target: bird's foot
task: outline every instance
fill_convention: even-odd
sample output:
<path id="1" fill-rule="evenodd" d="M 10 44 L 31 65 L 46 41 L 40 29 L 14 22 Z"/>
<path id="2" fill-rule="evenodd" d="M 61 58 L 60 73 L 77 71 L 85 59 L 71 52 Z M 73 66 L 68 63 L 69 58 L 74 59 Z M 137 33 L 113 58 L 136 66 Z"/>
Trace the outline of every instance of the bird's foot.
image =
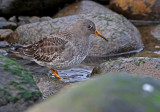
<path id="1" fill-rule="evenodd" d="M 56 78 L 60 79 L 62 78 L 58 75 L 58 71 L 51 68 L 51 72 L 56 76 Z"/>

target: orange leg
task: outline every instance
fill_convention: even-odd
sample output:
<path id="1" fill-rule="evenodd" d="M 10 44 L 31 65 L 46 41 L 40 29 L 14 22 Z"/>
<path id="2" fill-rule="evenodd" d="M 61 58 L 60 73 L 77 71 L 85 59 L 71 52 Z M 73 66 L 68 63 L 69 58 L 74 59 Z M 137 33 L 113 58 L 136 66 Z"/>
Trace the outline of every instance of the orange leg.
<path id="1" fill-rule="evenodd" d="M 51 68 L 51 72 L 59 79 L 60 79 L 62 78 L 58 75 L 58 71 Z"/>

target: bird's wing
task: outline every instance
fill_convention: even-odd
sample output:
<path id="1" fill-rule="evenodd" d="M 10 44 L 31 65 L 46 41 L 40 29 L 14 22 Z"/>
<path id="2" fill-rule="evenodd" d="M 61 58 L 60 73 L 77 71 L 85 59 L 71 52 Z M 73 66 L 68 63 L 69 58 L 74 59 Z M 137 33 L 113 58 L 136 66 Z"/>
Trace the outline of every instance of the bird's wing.
<path id="1" fill-rule="evenodd" d="M 59 36 L 54 35 L 49 38 L 45 38 L 41 40 L 34 44 L 30 45 L 27 46 L 23 48 L 23 54 L 24 54 L 28 56 L 32 56 L 35 60 L 39 61 L 50 62 L 59 56 L 65 49 L 65 47 L 68 42 L 69 41 L 67 41 L 63 39 L 58 37 Z"/>

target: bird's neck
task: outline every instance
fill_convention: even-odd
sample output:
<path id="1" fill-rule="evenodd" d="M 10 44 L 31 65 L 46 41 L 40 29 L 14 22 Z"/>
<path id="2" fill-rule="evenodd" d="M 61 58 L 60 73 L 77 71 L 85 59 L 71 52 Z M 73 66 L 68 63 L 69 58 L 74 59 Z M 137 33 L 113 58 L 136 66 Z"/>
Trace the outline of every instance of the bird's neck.
<path id="1" fill-rule="evenodd" d="M 73 30 L 72 28 L 71 32 L 72 31 L 73 36 L 72 40 L 75 47 L 76 45 L 77 50 L 78 48 L 79 54 L 80 55 L 84 56 L 82 55 L 87 54 L 88 54 L 88 51 L 90 47 L 90 37 L 89 36 L 91 35 L 85 34 L 80 30 Z"/>

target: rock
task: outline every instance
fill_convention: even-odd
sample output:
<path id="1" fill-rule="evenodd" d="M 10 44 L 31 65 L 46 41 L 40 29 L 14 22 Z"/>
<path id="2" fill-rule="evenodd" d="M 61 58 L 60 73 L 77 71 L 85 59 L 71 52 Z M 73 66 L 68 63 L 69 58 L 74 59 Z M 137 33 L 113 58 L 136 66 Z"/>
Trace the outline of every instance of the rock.
<path id="1" fill-rule="evenodd" d="M 11 35 L 13 32 L 12 30 L 8 29 L 0 29 L 0 40 L 8 40 L 8 39 Z"/>
<path id="2" fill-rule="evenodd" d="M 34 23 L 39 22 L 40 18 L 35 16 L 31 17 L 30 17 L 28 21 L 30 22 L 28 23 Z"/>
<path id="3" fill-rule="evenodd" d="M 158 25 L 153 29 L 152 28 L 151 34 L 156 38 L 159 40 L 160 40 L 160 24 Z"/>
<path id="4" fill-rule="evenodd" d="M 16 56 L 11 56 L 10 58 L 15 61 L 23 67 L 28 71 L 33 74 L 34 81 L 35 81 L 39 89 L 42 94 L 42 98 L 44 99 L 49 97 L 50 96 L 55 94 L 61 90 L 61 89 L 70 84 L 71 83 L 68 83 L 55 79 L 54 78 L 49 76 L 49 71 L 50 71 L 47 67 L 43 67 L 39 65 L 32 61 L 28 61 L 27 59 L 23 59 L 15 57 Z"/>
<path id="5" fill-rule="evenodd" d="M 32 77 L 32 74 L 31 74 L 26 70 L 14 61 L 7 58 L 1 55 L 0 56 L 0 72 L 1 70 L 0 77 L 1 77 L 0 80 L 0 111 L 3 112 L 21 112 L 28 108 L 28 107 L 33 105 L 35 103 L 41 99 L 41 94 L 38 89 Z"/>
<path id="6" fill-rule="evenodd" d="M 18 19 L 19 20 L 18 24 L 19 26 L 24 25 L 29 23 L 29 18 L 31 17 L 27 16 L 19 16 Z"/>
<path id="7" fill-rule="evenodd" d="M 109 14 L 113 16 L 119 16 L 117 15 L 113 12 L 107 8 L 95 2 L 91 1 L 78 1 L 80 2 L 76 2 L 69 5 L 63 9 L 58 12 L 54 17 L 54 18 L 68 16 L 79 14 L 83 14 L 94 13 L 100 13 Z"/>
<path id="8" fill-rule="evenodd" d="M 11 16 L 13 17 L 10 17 L 8 21 L 11 22 L 17 23 L 17 19 L 16 16 Z"/>
<path id="9" fill-rule="evenodd" d="M 139 57 L 134 57 L 136 58 L 130 57 L 132 58 L 119 58 L 121 59 L 106 62 L 99 65 L 94 68 L 91 74 L 91 76 L 101 75 L 102 73 L 115 72 L 128 72 L 134 74 L 139 74 L 151 76 L 156 78 L 160 79 L 160 60 L 159 58 L 155 58 Z"/>
<path id="10" fill-rule="evenodd" d="M 19 23 L 18 24 L 19 26 L 27 24 L 32 23 L 40 22 L 40 18 L 36 16 L 28 17 L 30 16 L 20 16 L 18 17 Z"/>
<path id="11" fill-rule="evenodd" d="M 41 17 L 40 20 L 40 22 L 52 20 L 52 18 L 50 17 Z"/>
<path id="12" fill-rule="evenodd" d="M 6 41 L 0 41 L 0 48 L 2 48 L 9 47 L 9 43 Z"/>
<path id="13" fill-rule="evenodd" d="M 119 13 L 124 15 L 126 17 L 130 19 L 148 20 L 159 20 L 160 18 L 160 1 L 158 0 L 111 0 L 109 7 L 113 10 Z"/>
<path id="14" fill-rule="evenodd" d="M 57 0 L 59 1 L 55 0 L 29 0 L 25 1 L 19 0 L 0 0 L 0 15 L 10 16 L 13 15 L 30 15 L 28 16 L 37 15 L 53 15 L 56 11 L 57 13 L 58 9 L 68 3 L 70 3 L 76 0 Z"/>
<path id="15" fill-rule="evenodd" d="M 0 22 L 7 22 L 7 21 L 4 17 L 0 17 Z"/>
<path id="16" fill-rule="evenodd" d="M 0 49 L 0 55 L 6 56 L 7 55 L 8 55 L 7 51 L 3 49 Z"/>
<path id="17" fill-rule="evenodd" d="M 13 30 L 17 28 L 17 24 L 13 22 L 5 22 L 1 21 L 3 22 L 0 21 L 0 29 L 13 29 Z"/>
<path id="18" fill-rule="evenodd" d="M 128 111 L 137 112 L 152 112 L 158 112 L 160 109 L 160 101 L 156 99 L 159 97 L 160 91 L 160 81 L 154 79 L 150 77 L 137 77 L 130 75 L 132 74 L 124 73 L 111 73 L 113 74 L 109 74 L 96 78 L 90 80 L 85 82 L 82 82 L 71 88 L 67 88 L 67 91 L 66 89 L 61 91 L 60 93 L 55 96 L 51 97 L 43 102 L 26 111 L 27 112 L 130 112 Z"/>
<path id="19" fill-rule="evenodd" d="M 16 42 L 22 44 L 30 44 L 36 42 L 40 40 L 48 35 L 53 34 L 57 32 L 63 31 L 71 28 L 74 23 L 79 19 L 86 18 L 91 20 L 95 23 L 97 28 L 109 41 L 107 42 L 102 39 L 95 36 L 96 35 L 91 35 L 91 41 L 92 39 L 91 48 L 89 52 L 89 55 L 94 56 L 101 56 L 116 55 L 120 53 L 127 53 L 130 51 L 137 52 L 137 49 L 142 49 L 143 47 L 140 34 L 138 30 L 128 21 L 123 17 L 96 3 L 91 1 L 82 1 L 82 3 L 85 8 L 81 8 L 85 11 L 85 14 L 80 14 L 61 18 L 57 18 L 52 20 L 39 23 L 30 24 L 21 26 L 17 28 L 15 34 L 13 35 L 13 39 L 16 39 L 12 42 Z M 90 13 L 88 12 L 94 12 L 92 13 L 88 14 Z M 90 8 L 87 10 L 85 9 Z"/>

